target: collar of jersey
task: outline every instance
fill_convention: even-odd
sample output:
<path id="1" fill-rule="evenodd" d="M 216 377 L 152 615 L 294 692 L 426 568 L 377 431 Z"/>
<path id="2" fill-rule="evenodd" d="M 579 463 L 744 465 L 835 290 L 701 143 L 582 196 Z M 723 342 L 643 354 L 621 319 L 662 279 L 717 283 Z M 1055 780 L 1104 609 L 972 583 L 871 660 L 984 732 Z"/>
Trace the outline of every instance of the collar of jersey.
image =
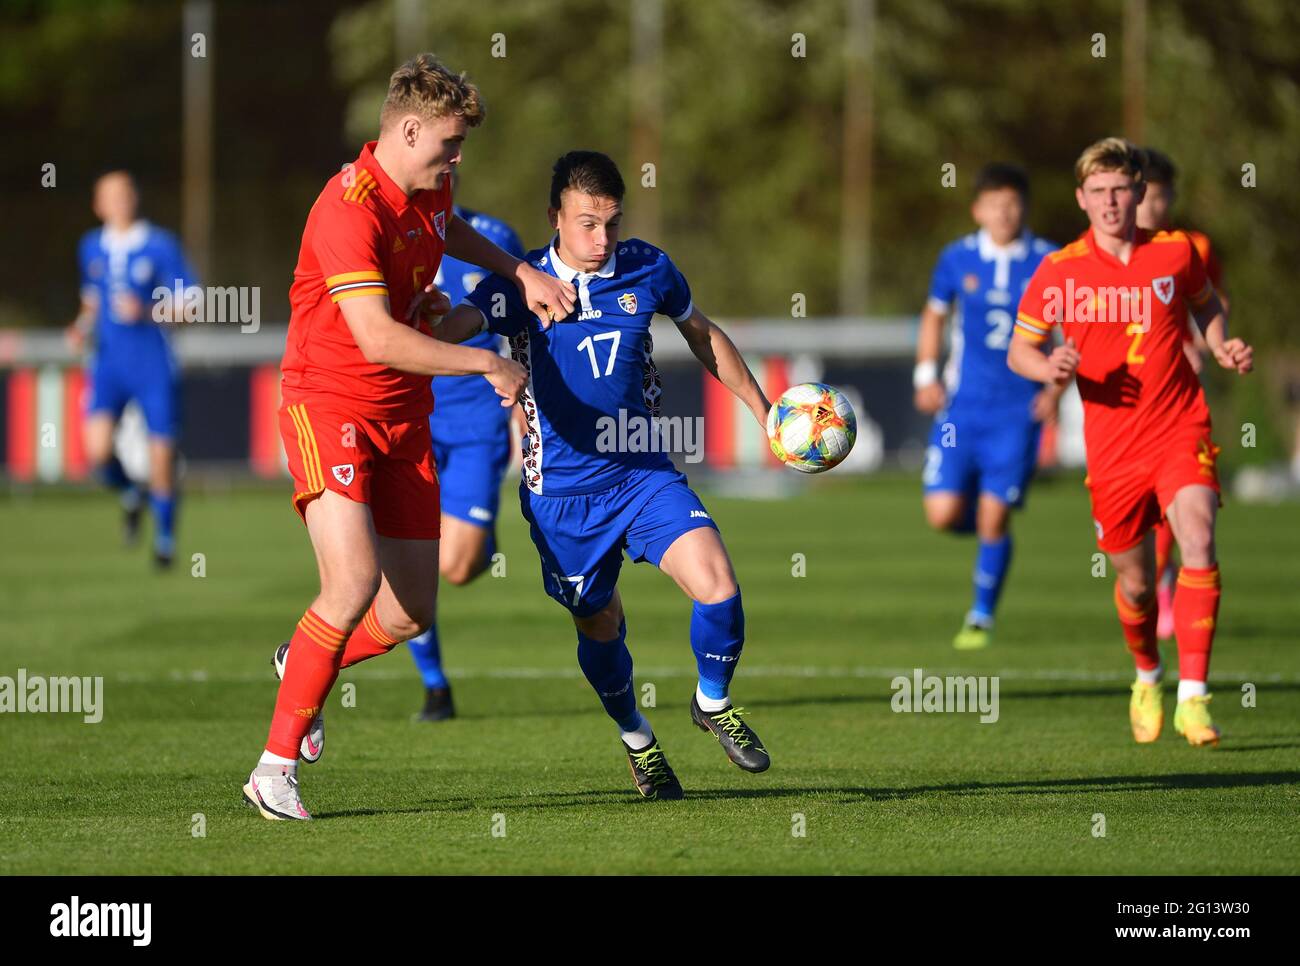
<path id="1" fill-rule="evenodd" d="M 1021 260 L 1026 256 L 1029 246 L 1029 239 L 1028 232 L 1024 231 L 1011 243 L 1003 248 L 994 244 L 989 233 L 982 227 L 977 233 L 977 241 L 978 249 L 981 260 L 988 261 L 996 260 L 1001 254 L 1014 260 Z"/>
<path id="2" fill-rule="evenodd" d="M 403 212 L 415 197 L 419 196 L 424 189 L 416 192 L 409 199 L 405 194 L 388 175 L 374 157 L 373 151 L 378 141 L 371 141 L 366 143 L 356 165 L 370 172 L 377 180 L 380 192 L 391 207 L 399 213 Z"/>
<path id="3" fill-rule="evenodd" d="M 1101 248 L 1096 242 L 1094 229 L 1090 226 L 1088 230 L 1082 237 L 1093 257 L 1111 266 L 1126 269 L 1132 266 L 1140 248 L 1147 244 L 1155 233 L 1151 230 L 1138 228 L 1135 229 L 1133 249 L 1127 264 Z"/>
<path id="4" fill-rule="evenodd" d="M 150 225 L 148 221 L 142 219 L 133 222 L 131 226 L 122 231 L 117 231 L 104 226 L 101 233 L 101 241 L 103 249 L 108 252 L 130 252 L 142 247 L 149 233 Z"/>
<path id="5" fill-rule="evenodd" d="M 575 278 L 581 275 L 587 278 L 596 277 L 608 279 L 614 275 L 616 259 L 616 251 L 612 249 L 605 263 L 595 272 L 582 273 L 570 267 L 560 259 L 557 248 L 558 234 L 553 237 L 549 247 L 549 262 L 555 275 L 562 281 L 572 283 Z"/>

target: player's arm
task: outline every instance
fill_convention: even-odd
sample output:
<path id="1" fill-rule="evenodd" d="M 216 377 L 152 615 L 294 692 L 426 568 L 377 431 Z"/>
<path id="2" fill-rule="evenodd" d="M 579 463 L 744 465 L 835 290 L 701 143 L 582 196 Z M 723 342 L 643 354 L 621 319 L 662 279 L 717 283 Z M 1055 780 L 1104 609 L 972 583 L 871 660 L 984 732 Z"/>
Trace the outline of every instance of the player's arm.
<path id="1" fill-rule="evenodd" d="M 469 303 L 463 302 L 442 316 L 441 320 L 434 324 L 432 334 L 436 339 L 454 344 L 461 343 L 487 330 L 485 317 L 480 309 Z"/>
<path id="2" fill-rule="evenodd" d="M 1056 346 L 1050 355 L 1045 355 L 1040 347 L 1040 342 L 1018 330 L 1012 336 L 1007 358 L 1009 369 L 1026 378 L 1043 384 L 1053 384 L 1063 389 L 1073 376 L 1079 362 L 1079 353 L 1071 338 L 1063 345 Z"/>
<path id="3" fill-rule="evenodd" d="M 913 376 L 914 391 L 914 405 L 921 412 L 934 413 L 942 409 L 946 402 L 946 393 L 939 379 L 938 362 L 941 351 L 944 327 L 948 311 L 946 305 L 942 308 L 933 300 L 929 300 L 923 309 L 919 320 L 916 360 Z"/>
<path id="4" fill-rule="evenodd" d="M 765 428 L 770 405 L 760 386 L 732 341 L 721 328 L 705 316 L 698 308 L 692 307 L 689 317 L 676 323 L 692 352 L 705 368 L 749 408 L 761 426 Z"/>
<path id="5" fill-rule="evenodd" d="M 1191 305 L 1192 314 L 1211 354 L 1222 367 L 1244 374 L 1253 370 L 1253 348 L 1240 338 L 1228 338 L 1227 314 L 1217 294 L 1211 288 L 1207 296 L 1198 306 L 1194 301 Z"/>
<path id="6" fill-rule="evenodd" d="M 514 281 L 526 305 L 544 325 L 570 315 L 576 300 L 576 293 L 572 285 L 561 281 L 548 273 L 540 271 L 522 260 L 511 255 L 483 236 L 461 218 L 452 213 L 446 232 L 445 243 L 447 255 L 474 264 L 502 277 Z"/>
<path id="7" fill-rule="evenodd" d="M 81 293 L 78 312 L 74 319 L 68 326 L 64 334 L 65 341 L 70 349 L 74 352 L 79 352 L 93 335 L 98 307 L 98 300 L 92 289 L 87 288 Z"/>
<path id="8" fill-rule="evenodd" d="M 505 406 L 513 406 L 528 381 L 522 366 L 489 350 L 462 346 L 426 336 L 391 317 L 386 297 L 379 295 L 364 295 L 341 300 L 338 305 L 358 347 L 368 362 L 406 372 L 429 376 L 482 374 L 493 385 Z"/>
<path id="9" fill-rule="evenodd" d="M 1018 305 L 1015 324 L 1007 355 L 1007 364 L 1012 371 L 1032 381 L 1064 388 L 1073 377 L 1081 359 L 1072 339 L 1067 339 L 1064 345 L 1057 345 L 1049 354 L 1045 354 L 1042 347 L 1052 337 L 1055 324 L 1062 318 L 1058 295 L 1060 287 L 1050 256 L 1041 262 L 1031 278 Z"/>

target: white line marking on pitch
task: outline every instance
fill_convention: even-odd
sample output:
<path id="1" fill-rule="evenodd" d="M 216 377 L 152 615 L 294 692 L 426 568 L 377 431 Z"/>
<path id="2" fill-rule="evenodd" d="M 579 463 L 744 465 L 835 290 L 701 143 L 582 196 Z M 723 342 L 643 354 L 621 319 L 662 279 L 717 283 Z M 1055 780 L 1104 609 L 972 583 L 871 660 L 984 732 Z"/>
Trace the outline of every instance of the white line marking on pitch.
<path id="1" fill-rule="evenodd" d="M 940 676 L 995 676 L 1007 680 L 1110 683 L 1132 681 L 1132 672 L 1058 669 L 987 669 L 946 667 L 922 667 L 923 673 Z M 911 677 L 916 667 L 753 666 L 742 666 L 737 670 L 740 677 L 891 679 L 899 675 Z M 173 670 L 163 675 L 122 672 L 112 678 L 118 683 L 205 683 L 270 682 L 274 678 L 270 673 L 213 674 L 203 669 Z M 451 667 L 445 670 L 449 677 L 461 680 L 482 679 L 577 679 L 583 677 L 579 668 L 552 667 L 461 668 Z M 1210 674 L 1210 681 L 1227 683 L 1248 682 L 1259 684 L 1300 683 L 1300 675 L 1284 675 L 1276 672 L 1222 671 Z M 651 667 L 637 667 L 636 673 L 639 679 L 696 677 L 696 671 L 688 667 Z M 368 680 L 409 680 L 418 676 L 412 667 L 401 671 L 375 668 L 353 671 L 356 677 Z"/>

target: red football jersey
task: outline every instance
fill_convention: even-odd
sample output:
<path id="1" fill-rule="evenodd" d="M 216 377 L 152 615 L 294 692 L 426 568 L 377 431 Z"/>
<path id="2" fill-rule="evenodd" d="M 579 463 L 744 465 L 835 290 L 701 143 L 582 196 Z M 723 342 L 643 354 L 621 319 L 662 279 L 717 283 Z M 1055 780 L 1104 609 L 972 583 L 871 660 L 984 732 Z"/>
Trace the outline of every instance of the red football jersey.
<path id="1" fill-rule="evenodd" d="M 1043 258 L 1020 301 L 1016 327 L 1020 334 L 1038 343 L 1046 339 L 1053 325 L 1060 324 L 1067 339 L 1073 339 L 1081 358 L 1075 378 L 1083 401 L 1088 470 L 1093 480 L 1144 464 L 1175 431 L 1197 423 L 1209 424 L 1209 413 L 1200 383 L 1181 347 L 1189 310 L 1204 305 L 1213 292 L 1200 258 L 1186 233 L 1138 230 L 1128 265 L 1096 247 L 1091 229 L 1073 243 Z"/>
<path id="2" fill-rule="evenodd" d="M 392 317 L 404 322 L 411 298 L 434 278 L 445 250 L 445 232 L 452 216 L 451 178 L 445 176 L 440 191 L 418 191 L 408 198 L 375 161 L 370 141 L 354 163 L 330 179 L 309 212 L 290 294 L 291 316 L 282 368 L 284 399 L 296 401 L 314 395 L 344 402 L 350 410 L 369 419 L 414 420 L 428 416 L 433 406 L 429 377 L 369 363 L 358 347 L 337 303 L 361 295 L 387 295 Z"/>

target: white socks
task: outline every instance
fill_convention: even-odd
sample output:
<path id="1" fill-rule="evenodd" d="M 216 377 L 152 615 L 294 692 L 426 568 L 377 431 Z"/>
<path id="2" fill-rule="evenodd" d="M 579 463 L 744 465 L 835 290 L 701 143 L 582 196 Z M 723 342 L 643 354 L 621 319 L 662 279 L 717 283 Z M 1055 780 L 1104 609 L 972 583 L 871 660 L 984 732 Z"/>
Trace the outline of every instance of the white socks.
<path id="1" fill-rule="evenodd" d="M 729 705 L 730 701 L 729 697 L 718 699 L 708 698 L 697 685 L 697 689 L 695 697 L 698 705 L 704 712 L 715 713 L 721 711 Z"/>
<path id="2" fill-rule="evenodd" d="M 1149 670 L 1137 669 L 1137 677 L 1140 682 L 1144 684 L 1151 685 L 1158 683 L 1161 679 L 1163 674 L 1163 668 L 1162 664 L 1158 664 L 1156 668 Z"/>
<path id="3" fill-rule="evenodd" d="M 1177 699 L 1180 703 L 1192 697 L 1197 697 L 1207 695 L 1207 685 L 1205 681 L 1179 680 Z"/>
<path id="4" fill-rule="evenodd" d="M 291 759 L 271 753 L 270 751 L 264 751 L 258 762 L 259 765 L 270 764 L 289 766 L 296 768 L 297 763 L 297 759 Z"/>
<path id="5" fill-rule="evenodd" d="M 649 746 L 653 740 L 653 732 L 647 720 L 643 715 L 639 715 L 639 725 L 634 731 L 620 731 L 620 736 L 629 749 L 640 750 Z"/>

